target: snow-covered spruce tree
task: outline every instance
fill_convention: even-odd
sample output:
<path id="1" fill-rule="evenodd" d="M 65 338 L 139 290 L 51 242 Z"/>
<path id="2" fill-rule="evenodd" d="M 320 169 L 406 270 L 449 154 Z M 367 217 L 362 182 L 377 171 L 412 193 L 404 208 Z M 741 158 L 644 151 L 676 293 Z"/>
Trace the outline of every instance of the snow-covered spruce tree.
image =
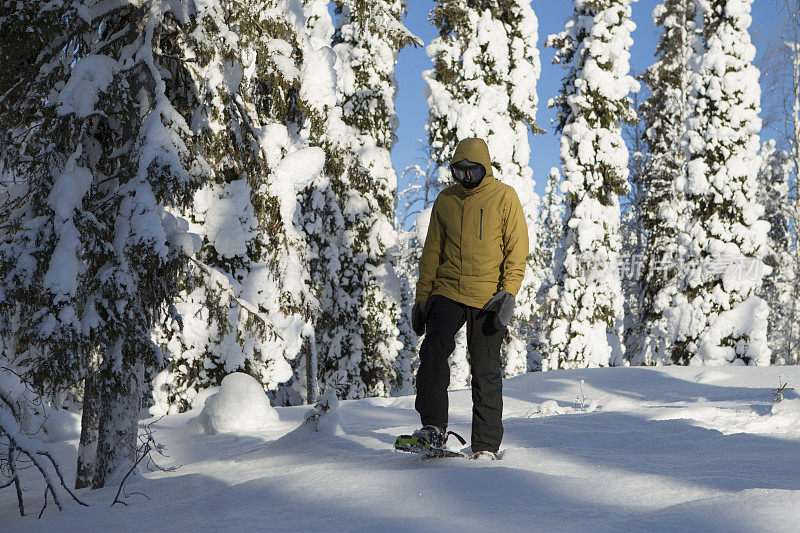
<path id="1" fill-rule="evenodd" d="M 370 136 L 379 148 L 391 151 L 395 141 L 398 122 L 394 107 L 397 84 L 394 71 L 400 49 L 410 45 L 418 46 L 422 43 L 402 25 L 402 18 L 406 10 L 406 0 L 334 0 L 337 17 L 333 42 L 341 70 L 337 79 L 337 93 L 339 104 L 343 109 L 343 120 L 360 134 Z M 373 169 L 377 179 L 391 184 L 397 182 L 393 167 Z"/>
<path id="2" fill-rule="evenodd" d="M 427 83 L 426 96 L 429 106 L 428 141 L 442 180 L 450 181 L 447 170 L 458 141 L 468 137 L 480 137 L 487 141 L 498 179 L 514 187 L 520 199 L 528 224 L 531 251 L 535 250 L 538 240 L 537 222 L 539 203 L 529 165 L 530 151 L 528 132 L 540 132 L 534 121 L 538 102 L 536 86 L 540 72 L 539 52 L 536 47 L 538 36 L 538 21 L 528 1 L 519 0 L 491 0 L 470 4 L 454 0 L 439 0 L 429 16 L 439 34 L 426 49 L 434 64 L 433 69 L 422 73 Z M 528 338 L 532 336 L 534 315 L 537 309 L 535 294 L 543 276 L 530 253 L 528 263 L 529 269 L 517 297 L 517 308 L 502 349 L 504 372 L 508 377 L 527 371 Z M 465 350 L 458 345 L 452 363 L 451 386 L 465 386 L 469 375 Z"/>
<path id="3" fill-rule="evenodd" d="M 645 138 L 646 134 L 646 124 L 639 119 L 631 123 L 623 124 L 622 134 L 629 151 L 628 167 L 629 173 L 628 181 L 630 186 L 627 194 L 621 200 L 620 230 L 622 241 L 622 251 L 620 269 L 624 306 L 623 341 L 627 355 L 638 352 L 642 339 L 641 307 L 642 303 L 642 283 L 641 276 L 642 258 L 646 250 L 646 234 L 641 221 L 646 202 L 648 179 L 651 173 L 651 159 Z M 639 91 L 633 95 L 633 107 L 638 113 L 647 93 L 647 87 L 641 86 Z"/>
<path id="4" fill-rule="evenodd" d="M 174 54 L 193 59 L 186 66 L 188 88 L 192 87 L 199 106 L 192 118 L 193 130 L 213 171 L 186 214 L 193 230 L 203 238 L 194 283 L 187 286 L 177 307 L 184 319 L 183 330 L 166 329 L 162 341 L 171 356 L 169 365 L 154 382 L 155 413 L 187 409 L 199 390 L 217 384 L 230 372 L 242 371 L 254 376 L 271 395 L 274 403 L 300 403 L 303 384 L 300 354 L 310 354 L 311 309 L 317 305 L 308 287 L 304 230 L 296 226 L 297 193 L 322 171 L 325 157 L 321 149 L 308 146 L 308 133 L 301 133 L 306 119 L 300 86 L 309 79 L 301 77 L 304 27 L 269 2 L 243 1 L 229 4 L 209 3 L 198 7 L 197 15 L 187 22 L 186 38 L 177 42 Z"/>
<path id="5" fill-rule="evenodd" d="M 657 5 L 653 13 L 654 24 L 664 28 L 656 51 L 657 60 L 642 76 L 650 92 L 649 98 L 642 104 L 640 111 L 644 126 L 650 166 L 642 184 L 644 196 L 638 223 L 642 226 L 646 237 L 642 260 L 639 328 L 641 337 L 635 350 L 629 350 L 630 361 L 635 364 L 670 364 L 672 346 L 668 340 L 668 326 L 663 315 L 664 307 L 678 291 L 677 265 L 679 261 L 677 239 L 687 223 L 684 194 L 687 166 L 685 150 L 686 136 L 686 123 L 690 109 L 688 104 L 692 79 L 692 65 L 697 37 L 697 0 L 667 0 Z"/>
<path id="6" fill-rule="evenodd" d="M 83 135 L 83 126 L 71 116 L 61 116 L 51 105 L 43 109 L 41 103 L 52 91 L 56 97 L 69 77 L 71 69 L 58 63 L 77 56 L 83 43 L 74 37 L 89 26 L 74 7 L 55 1 L 44 8 L 36 3 L 16 4 L 4 3 L 1 7 L 3 73 L 0 121 L 0 167 L 3 181 L 2 220 L 2 240 L 0 244 L 0 272 L 3 289 L 0 293 L 0 323 L 7 366 L 14 367 L 32 382 L 45 399 L 52 400 L 81 381 L 93 351 L 91 341 L 83 334 L 76 313 L 85 306 L 77 291 L 85 268 L 75 253 L 98 232 L 94 217 L 84 211 L 82 201 L 88 190 L 91 177 L 82 167 L 76 169 L 75 159 L 83 154 L 83 146 L 76 146 L 75 138 Z M 97 402 L 90 401 L 84 415 L 94 421 L 82 436 L 82 445 L 86 438 L 96 447 L 99 411 Z M 51 141 L 62 137 L 68 140 L 64 147 L 58 147 Z M 93 468 L 89 468 L 85 485 L 91 483 Z M 58 198 L 66 191 L 74 192 L 70 198 Z M 87 386 L 96 379 L 87 375 Z"/>
<path id="7" fill-rule="evenodd" d="M 24 176 L 26 190 L 0 251 L 0 268 L 4 289 L 2 304 L 4 335 L 16 361 L 43 390 L 56 390 L 85 378 L 94 385 L 84 387 L 84 413 L 77 485 L 101 487 L 113 481 L 133 464 L 146 366 L 159 365 L 160 353 L 150 334 L 179 291 L 179 280 L 196 243 L 186 234 L 187 224 L 168 212 L 186 206 L 207 167 L 193 144 L 176 89 L 181 69 L 164 50 L 180 31 L 180 21 L 163 2 L 115 6 L 100 4 L 92 8 L 77 4 L 56 2 L 48 4 L 65 23 L 63 35 L 38 55 L 34 65 L 19 72 L 10 92 L 4 95 L 2 166 L 14 176 Z"/>
<path id="8" fill-rule="evenodd" d="M 36 3 L 2 5 L 2 39 L 0 46 L 4 60 L 2 106 L 0 116 L 0 167 L 4 184 L 2 207 L 2 240 L 0 244 L 0 272 L 3 288 L 0 292 L 0 327 L 2 331 L 5 364 L 16 368 L 34 383 L 38 392 L 49 400 L 81 380 L 92 348 L 77 319 L 78 311 L 84 307 L 77 291 L 84 268 L 76 253 L 97 229 L 93 219 L 83 209 L 83 197 L 88 191 L 91 175 L 81 167 L 77 172 L 73 152 L 84 156 L 82 148 L 76 148 L 76 138 L 84 133 L 83 126 L 71 117 L 58 114 L 52 105 L 45 108 L 40 104 L 52 90 L 58 96 L 57 88 L 63 88 L 71 70 L 65 63 L 77 55 L 82 42 L 74 37 L 89 26 L 78 14 L 76 7 L 56 2 L 43 9 Z M 58 198 L 63 190 L 72 191 L 71 200 Z M 66 146 L 57 146 L 51 139 L 66 138 Z M 98 428 L 94 423 L 91 440 L 96 445 Z M 96 421 L 99 409 L 90 410 Z M 93 468 L 87 477 L 90 485 Z"/>
<path id="9" fill-rule="evenodd" d="M 770 353 L 767 341 L 768 306 L 756 293 L 768 268 L 761 261 L 767 250 L 768 221 L 760 220 L 765 211 L 757 199 L 759 166 L 760 92 L 758 71 L 752 64 L 756 52 L 749 36 L 751 0 L 699 0 L 703 23 L 703 39 L 699 45 L 698 62 L 694 74 L 688 126 L 688 171 L 685 192 L 688 210 L 688 224 L 679 239 L 680 253 L 688 262 L 682 269 L 679 290 L 663 313 L 670 327 L 668 342 L 673 342 L 672 359 L 675 364 L 716 365 L 736 362 L 750 364 L 770 364 Z"/>
<path id="10" fill-rule="evenodd" d="M 564 234 L 564 195 L 561 189 L 561 174 L 558 168 L 553 167 L 548 174 L 544 197 L 542 199 L 539 217 L 540 236 L 540 248 L 543 254 L 542 259 L 542 268 L 553 263 L 556 251 L 560 245 Z"/>
<path id="11" fill-rule="evenodd" d="M 394 107 L 397 86 L 394 71 L 399 51 L 405 46 L 422 44 L 401 24 L 406 2 L 402 0 L 336 0 L 336 29 L 333 39 L 339 67 L 337 82 L 337 104 L 341 107 L 343 122 L 352 128 L 357 135 L 349 140 L 361 166 L 367 170 L 366 179 L 352 182 L 353 191 L 359 194 L 362 213 L 354 222 L 353 254 L 366 257 L 369 265 L 362 274 L 359 300 L 366 357 L 373 358 L 378 366 L 400 364 L 389 372 L 384 368 L 381 373 L 394 376 L 390 390 L 373 389 L 375 394 L 404 389 L 408 377 L 400 350 L 407 351 L 414 340 L 411 331 L 408 304 L 404 308 L 402 285 L 396 273 L 397 233 L 394 227 L 394 200 L 397 190 L 397 177 L 391 163 L 390 152 L 394 144 L 398 122 Z M 354 207 L 354 198 L 348 198 L 346 203 Z M 372 380 L 365 374 L 361 379 Z"/>
<path id="12" fill-rule="evenodd" d="M 562 32 L 549 38 L 548 45 L 557 48 L 556 61 L 569 68 L 559 95 L 552 104 L 558 108 L 557 129 L 561 134 L 561 156 L 566 198 L 565 236 L 555 267 L 557 280 L 550 296 L 557 306 L 550 330 L 550 342 L 560 368 L 575 368 L 621 364 L 623 355 L 622 336 L 623 305 L 618 263 L 621 245 L 619 196 L 628 190 L 628 153 L 621 134 L 621 124 L 635 118 L 629 93 L 638 89 L 638 84 L 629 74 L 629 48 L 632 43 L 630 35 L 635 26 L 631 19 L 630 0 L 575 0 L 574 12 Z"/>
<path id="13" fill-rule="evenodd" d="M 3 132 L 0 138 L 0 177 L 2 181 L 0 271 L 3 277 L 0 299 L 0 320 L 8 364 L 16 363 L 18 344 L 16 334 L 37 339 L 40 333 L 34 330 L 28 334 L 13 323 L 21 310 L 40 310 L 50 308 L 56 317 L 61 308 L 70 306 L 66 293 L 56 303 L 51 296 L 32 290 L 33 270 L 39 268 L 39 283 L 47 266 L 45 257 L 40 265 L 32 252 L 38 251 L 46 256 L 53 255 L 60 228 L 30 222 L 37 219 L 38 211 L 47 211 L 50 216 L 54 215 L 47 199 L 54 180 L 48 169 L 58 161 L 63 166 L 68 155 L 51 147 L 35 158 L 19 153 L 20 136 L 27 128 L 14 129 L 26 117 L 41 114 L 37 104 L 29 95 L 44 96 L 53 84 L 63 83 L 68 71 L 50 69 L 47 81 L 40 79 L 38 72 L 44 63 L 38 59 L 40 55 L 53 56 L 61 46 L 66 48 L 65 54 L 73 54 L 76 46 L 70 39 L 79 27 L 85 27 L 84 21 L 78 17 L 76 11 L 58 3 L 53 4 L 51 9 L 43 9 L 34 3 L 20 4 L 3 3 L 0 7 L 0 52 L 3 62 L 0 72 L 0 124 Z M 28 368 L 29 376 L 38 371 L 42 376 L 54 376 L 47 386 L 64 387 L 78 379 L 82 363 L 74 328 L 55 322 L 45 332 L 53 348 L 59 349 L 59 357 L 52 358 L 50 368 L 46 368 L 47 360 L 37 361 L 37 366 Z M 62 127 L 68 135 L 76 133 L 67 119 L 39 124 L 37 129 L 51 134 Z M 77 231 L 71 216 L 64 229 L 74 235 Z M 37 380 L 37 385 L 44 389 L 44 380 Z M 28 129 L 35 123 L 29 118 Z"/>
<path id="14" fill-rule="evenodd" d="M 548 299 L 549 292 L 555 283 L 553 265 L 564 235 L 564 195 L 560 187 L 561 175 L 558 168 L 553 167 L 548 174 L 544 197 L 542 199 L 539 220 L 540 236 L 538 245 L 539 253 L 536 257 L 539 267 L 544 274 L 544 278 L 539 288 L 537 299 L 539 310 L 535 318 L 535 333 L 533 350 L 529 354 L 529 369 L 545 371 L 557 367 L 557 358 L 551 359 L 551 351 L 549 341 L 549 329 L 556 307 L 554 302 Z"/>
<path id="15" fill-rule="evenodd" d="M 768 238 L 769 251 L 763 261 L 773 270 L 763 279 L 763 284 L 756 292 L 768 304 L 770 311 L 768 322 L 768 339 L 773 364 L 785 364 L 797 360 L 797 339 L 792 336 L 792 318 L 796 313 L 796 268 L 791 248 L 792 201 L 789 194 L 792 165 L 790 155 L 784 150 L 778 149 L 774 140 L 762 144 L 761 151 L 762 164 L 758 176 L 758 202 L 764 206 L 765 211 L 763 219 L 770 223 Z"/>
<path id="16" fill-rule="evenodd" d="M 394 244 L 395 234 L 392 222 L 393 184 L 373 180 L 372 169 L 385 169 L 390 165 L 387 150 L 379 150 L 371 136 L 361 134 L 343 120 L 342 107 L 338 105 L 335 64 L 338 56 L 328 47 L 335 31 L 323 0 L 309 0 L 302 5 L 309 39 L 304 51 L 303 75 L 310 82 L 301 88 L 301 94 L 309 108 L 309 141 L 324 149 L 326 157 L 324 171 L 301 196 L 301 225 L 306 229 L 309 247 L 310 282 L 319 303 L 315 323 L 316 337 L 320 355 L 320 373 L 325 389 L 334 385 L 342 396 L 349 398 L 388 394 L 395 382 L 394 365 L 398 347 L 396 323 L 392 321 L 392 306 L 399 308 L 400 296 L 395 277 L 385 251 Z"/>

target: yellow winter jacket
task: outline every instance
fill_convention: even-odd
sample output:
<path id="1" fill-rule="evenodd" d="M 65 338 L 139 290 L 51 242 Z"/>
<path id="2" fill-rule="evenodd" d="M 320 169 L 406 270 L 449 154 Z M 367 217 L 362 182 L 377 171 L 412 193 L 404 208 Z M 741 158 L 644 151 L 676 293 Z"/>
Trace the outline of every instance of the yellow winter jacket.
<path id="1" fill-rule="evenodd" d="M 481 308 L 501 289 L 516 296 L 524 276 L 529 246 L 527 225 L 518 196 L 512 187 L 494 179 L 488 147 L 482 139 L 473 138 L 460 141 L 452 159 L 453 163 L 465 159 L 482 164 L 488 173 L 475 189 L 467 189 L 458 183 L 443 190 L 438 196 L 434 204 L 422 255 L 416 292 L 416 300 L 422 302 L 434 295 L 442 295 L 466 305 Z"/>

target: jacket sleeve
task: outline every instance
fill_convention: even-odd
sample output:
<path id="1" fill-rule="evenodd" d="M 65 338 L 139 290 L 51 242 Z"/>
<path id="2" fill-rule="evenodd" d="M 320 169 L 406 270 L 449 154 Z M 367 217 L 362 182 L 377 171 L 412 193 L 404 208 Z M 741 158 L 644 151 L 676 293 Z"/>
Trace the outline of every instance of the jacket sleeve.
<path id="1" fill-rule="evenodd" d="M 528 228 L 522 207 L 516 192 L 512 190 L 507 197 L 507 207 L 503 230 L 503 253 L 504 257 L 500 289 L 508 292 L 516 296 L 521 286 L 525 273 L 529 248 Z"/>
<path id="2" fill-rule="evenodd" d="M 439 202 L 438 197 L 431 211 L 431 216 L 419 267 L 419 277 L 416 288 L 416 301 L 421 302 L 427 301 L 432 290 L 440 260 L 440 256 L 444 239 L 444 227 L 441 222 L 438 211 Z"/>

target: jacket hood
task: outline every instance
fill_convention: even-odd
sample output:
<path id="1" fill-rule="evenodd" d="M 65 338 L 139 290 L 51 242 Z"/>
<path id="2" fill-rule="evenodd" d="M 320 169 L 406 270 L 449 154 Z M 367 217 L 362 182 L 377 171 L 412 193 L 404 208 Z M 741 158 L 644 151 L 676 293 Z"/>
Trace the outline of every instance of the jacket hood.
<path id="1" fill-rule="evenodd" d="M 493 174 L 490 155 L 486 142 L 480 138 L 468 138 L 460 141 L 450 163 L 454 163 L 466 159 L 470 161 L 482 164 L 486 171 L 486 177 L 493 177 Z"/>

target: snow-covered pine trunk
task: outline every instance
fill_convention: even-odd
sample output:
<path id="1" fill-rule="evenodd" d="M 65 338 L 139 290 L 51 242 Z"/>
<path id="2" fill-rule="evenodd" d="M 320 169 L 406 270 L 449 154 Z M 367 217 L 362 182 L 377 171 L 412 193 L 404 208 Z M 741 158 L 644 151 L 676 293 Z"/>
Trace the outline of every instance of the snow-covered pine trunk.
<path id="1" fill-rule="evenodd" d="M 569 68 L 559 95 L 552 104 L 558 108 L 557 130 L 561 132 L 561 156 L 566 198 L 565 235 L 555 266 L 556 283 L 550 291 L 550 300 L 556 303 L 555 315 L 550 328 L 550 342 L 560 369 L 621 364 L 623 359 L 622 333 L 623 305 L 618 263 L 621 246 L 619 196 L 628 190 L 628 153 L 621 134 L 621 123 L 636 119 L 629 93 L 637 91 L 639 84 L 629 75 L 629 48 L 633 42 L 630 35 L 635 26 L 631 19 L 631 0 L 575 0 L 574 14 L 567 22 L 564 31 L 548 38 L 548 45 L 558 49 L 555 61 Z"/>
<path id="2" fill-rule="evenodd" d="M 135 351 L 139 349 L 135 342 L 127 346 L 122 345 L 126 341 L 120 340 L 118 345 L 107 350 L 98 377 L 98 386 L 101 406 L 99 418 L 95 461 L 91 488 L 101 488 L 110 484 L 118 484 L 134 464 L 137 458 L 138 428 L 139 416 L 144 390 L 144 364 L 138 360 Z"/>
<path id="3" fill-rule="evenodd" d="M 426 48 L 435 68 L 422 73 L 427 83 L 426 96 L 429 107 L 429 117 L 426 127 L 433 158 L 443 182 L 451 182 L 448 170 L 450 160 L 459 140 L 470 137 L 481 137 L 487 142 L 498 179 L 514 187 L 520 199 L 528 226 L 530 249 L 527 272 L 517 298 L 515 314 L 503 344 L 502 355 L 505 376 L 512 376 L 528 371 L 527 357 L 537 309 L 536 294 L 543 276 L 535 260 L 539 236 L 538 221 L 539 199 L 534 190 L 533 172 L 529 166 L 530 152 L 528 132 L 539 133 L 535 118 L 538 101 L 536 87 L 541 68 L 536 43 L 538 39 L 538 21 L 529 3 L 522 0 L 492 0 L 473 5 L 455 0 L 439 0 L 430 16 L 440 35 Z M 462 328 L 451 363 L 451 387 L 468 385 L 469 369 L 466 357 L 465 335 Z"/>
<path id="4" fill-rule="evenodd" d="M 85 374 L 83 396 L 81 420 L 81 430 L 78 451 L 75 488 L 79 489 L 91 486 L 95 470 L 95 459 L 97 455 L 97 446 L 99 437 L 100 417 L 102 402 L 99 392 L 98 374 L 101 357 L 100 353 L 94 353 L 90 357 Z"/>
<path id="5" fill-rule="evenodd" d="M 700 44 L 690 103 L 692 112 L 688 124 L 688 171 L 685 192 L 689 214 L 687 226 L 678 240 L 687 263 L 682 267 L 679 291 L 672 299 L 671 307 L 664 310 L 672 338 L 676 339 L 672 359 L 676 364 L 715 365 L 731 363 L 770 364 L 770 352 L 767 341 L 768 306 L 756 293 L 768 268 L 761 262 L 767 248 L 768 221 L 760 220 L 765 210 L 757 201 L 759 159 L 760 103 L 759 72 L 752 64 L 756 52 L 748 33 L 752 0 L 699 0 L 703 21 L 703 40 Z"/>
<path id="6" fill-rule="evenodd" d="M 685 147 L 687 133 L 686 127 L 689 111 L 688 101 L 691 90 L 692 70 L 697 34 L 696 20 L 697 10 L 696 0 L 667 0 L 655 7 L 653 18 L 655 25 L 664 27 L 656 52 L 658 59 L 643 76 L 651 94 L 641 109 L 651 165 L 644 185 L 645 195 L 639 222 L 643 227 L 647 237 L 642 266 L 642 283 L 640 322 L 642 336 L 637 350 L 629 355 L 633 364 L 671 364 L 672 345 L 668 335 L 669 329 L 663 314 L 665 307 L 678 291 L 677 265 L 679 261 L 677 239 L 687 223 L 686 204 L 684 194 L 687 166 Z"/>
<path id="7" fill-rule="evenodd" d="M 319 354 L 316 343 L 315 333 L 313 328 L 309 328 L 308 338 L 310 343 L 309 350 L 306 356 L 306 403 L 312 405 L 316 403 L 319 392 L 319 385 L 318 381 L 319 371 Z"/>

